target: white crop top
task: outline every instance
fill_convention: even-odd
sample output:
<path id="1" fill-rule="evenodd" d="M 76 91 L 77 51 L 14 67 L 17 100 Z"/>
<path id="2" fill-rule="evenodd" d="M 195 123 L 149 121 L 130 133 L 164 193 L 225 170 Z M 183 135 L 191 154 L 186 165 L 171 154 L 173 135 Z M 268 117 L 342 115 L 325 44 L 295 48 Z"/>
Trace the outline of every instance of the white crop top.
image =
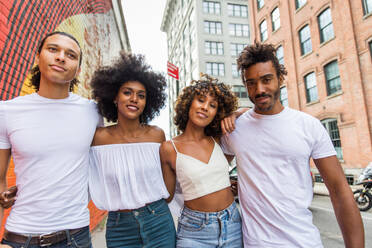
<path id="1" fill-rule="evenodd" d="M 230 186 L 230 182 L 228 170 L 228 162 L 220 146 L 214 141 L 214 147 L 208 163 L 205 163 L 191 156 L 178 152 L 178 151 L 172 139 L 171 141 L 177 154 L 176 163 L 176 176 L 180 184 L 184 198 L 184 200 L 192 200 L 226 188 Z"/>
<path id="2" fill-rule="evenodd" d="M 155 143 L 147 142 L 145 143 L 137 143 L 115 144 L 95 146 L 91 147 L 90 152 L 89 185 L 89 189 L 91 197 L 95 205 L 100 209 L 112 211 L 127 209 L 136 209 L 163 198 L 168 198 L 169 194 L 164 183 L 161 168 L 160 157 L 159 153 L 160 143 Z"/>

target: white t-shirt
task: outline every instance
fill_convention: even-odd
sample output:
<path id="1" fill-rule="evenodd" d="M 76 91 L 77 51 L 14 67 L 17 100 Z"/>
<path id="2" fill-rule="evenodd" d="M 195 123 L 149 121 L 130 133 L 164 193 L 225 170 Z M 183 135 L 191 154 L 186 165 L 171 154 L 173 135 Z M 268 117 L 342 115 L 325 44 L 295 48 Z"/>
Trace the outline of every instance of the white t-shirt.
<path id="1" fill-rule="evenodd" d="M 337 155 L 328 134 L 320 122 L 315 118 L 305 113 L 288 108 L 286 108 L 277 115 L 262 115 L 255 113 L 252 108 L 237 119 L 235 132 L 223 137 L 221 141 L 225 154 L 235 154 L 238 166 L 239 197 L 241 206 L 243 222 L 243 235 L 245 247 L 256 248 L 315 248 L 322 247 L 319 231 L 312 223 L 312 214 L 309 209 L 313 194 L 309 163 L 310 157 L 317 159 Z"/>
<path id="2" fill-rule="evenodd" d="M 42 97 L 36 93 L 19 97 L 7 101 L 0 102 L 0 149 L 11 149 L 15 166 L 16 182 L 18 189 L 17 199 L 7 220 L 6 229 L 13 232 L 22 233 L 48 233 L 65 229 L 77 228 L 89 225 L 88 194 L 88 177 L 89 149 L 97 126 L 101 120 L 97 111 L 95 103 L 72 93 L 65 99 L 50 99 Z"/>

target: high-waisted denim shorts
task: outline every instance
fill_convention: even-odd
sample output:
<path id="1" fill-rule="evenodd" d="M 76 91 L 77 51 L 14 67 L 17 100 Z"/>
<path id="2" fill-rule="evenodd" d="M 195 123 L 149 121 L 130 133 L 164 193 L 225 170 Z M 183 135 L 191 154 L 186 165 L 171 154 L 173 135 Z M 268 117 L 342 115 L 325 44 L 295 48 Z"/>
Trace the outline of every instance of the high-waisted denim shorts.
<path id="1" fill-rule="evenodd" d="M 218 212 L 205 212 L 195 211 L 184 207 L 181 216 L 178 221 L 177 240 L 177 248 L 213 248 L 217 247 L 232 248 L 239 248 L 243 247 L 241 224 L 241 217 L 235 201 L 230 206 L 223 210 Z"/>

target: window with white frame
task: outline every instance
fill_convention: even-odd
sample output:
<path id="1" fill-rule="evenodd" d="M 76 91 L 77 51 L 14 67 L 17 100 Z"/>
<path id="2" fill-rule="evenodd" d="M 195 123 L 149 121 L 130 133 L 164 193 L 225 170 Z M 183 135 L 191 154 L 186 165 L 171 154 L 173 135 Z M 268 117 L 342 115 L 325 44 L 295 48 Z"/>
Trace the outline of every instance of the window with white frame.
<path id="1" fill-rule="evenodd" d="M 306 91 L 306 97 L 307 103 L 313 102 L 317 100 L 318 100 L 318 96 L 316 80 L 315 72 L 312 72 L 305 75 L 304 79 Z"/>
<path id="2" fill-rule="evenodd" d="M 330 8 L 326 8 L 318 17 L 318 21 L 320 36 L 320 43 L 322 43 L 331 39 L 334 37 L 334 33 L 332 21 L 331 12 Z"/>
<path id="3" fill-rule="evenodd" d="M 231 4 L 229 2 L 228 7 L 228 14 L 229 16 L 240 17 L 248 17 L 248 7 L 247 5 Z"/>
<path id="4" fill-rule="evenodd" d="M 246 88 L 244 86 L 240 85 L 234 85 L 232 89 L 234 94 L 238 97 L 241 98 L 248 98 L 248 94 Z"/>
<path id="5" fill-rule="evenodd" d="M 231 43 L 230 46 L 231 55 L 234 56 L 239 56 L 239 55 L 243 50 L 246 45 L 246 44 L 235 43 Z"/>
<path id="6" fill-rule="evenodd" d="M 242 37 L 248 37 L 249 35 L 249 31 L 248 24 L 238 24 L 230 23 L 229 26 L 229 34 L 233 36 Z"/>
<path id="7" fill-rule="evenodd" d="M 239 78 L 240 76 L 240 72 L 238 70 L 237 64 L 232 64 L 232 76 L 235 78 Z"/>
<path id="8" fill-rule="evenodd" d="M 295 0 L 296 9 L 298 9 L 305 5 L 307 1 L 308 0 Z"/>
<path id="9" fill-rule="evenodd" d="M 284 65 L 284 52 L 283 47 L 281 44 L 276 50 L 276 56 L 280 64 Z"/>
<path id="10" fill-rule="evenodd" d="M 264 0 L 257 0 L 257 6 L 258 10 L 262 8 L 264 5 Z"/>
<path id="11" fill-rule="evenodd" d="M 210 1 L 203 1 L 203 12 L 206 13 L 211 14 L 215 14 L 219 15 L 221 12 L 221 6 L 220 2 Z"/>
<path id="12" fill-rule="evenodd" d="M 309 25 L 305 25 L 299 32 L 300 45 L 301 49 L 301 55 L 304 55 L 311 52 L 312 50 L 311 38 L 310 29 Z"/>
<path id="13" fill-rule="evenodd" d="M 343 155 L 339 130 L 336 119 L 328 118 L 330 119 L 325 119 L 321 121 L 321 122 L 326 129 L 332 141 L 332 142 L 337 154 L 337 158 L 341 160 L 343 159 Z"/>
<path id="14" fill-rule="evenodd" d="M 206 65 L 206 70 L 207 74 L 215 76 L 224 76 L 225 74 L 225 72 L 224 63 L 212 62 L 207 62 Z"/>
<path id="15" fill-rule="evenodd" d="M 287 89 L 284 85 L 284 87 L 281 87 L 280 90 L 280 100 L 281 104 L 285 107 L 288 107 L 288 96 Z"/>
<path id="16" fill-rule="evenodd" d="M 205 52 L 206 54 L 215 55 L 223 55 L 224 53 L 223 46 L 223 42 L 207 41 L 205 41 Z"/>
<path id="17" fill-rule="evenodd" d="M 267 28 L 267 24 L 266 20 L 264 20 L 260 23 L 259 28 L 260 26 L 260 37 L 262 42 L 266 40 L 268 37 Z"/>
<path id="18" fill-rule="evenodd" d="M 271 13 L 272 26 L 272 30 L 275 31 L 280 27 L 280 16 L 279 7 L 276 7 Z"/>
<path id="19" fill-rule="evenodd" d="M 204 31 L 209 34 L 222 34 L 222 24 L 221 22 L 209 21 L 204 21 Z"/>
<path id="20" fill-rule="evenodd" d="M 364 15 L 366 15 L 372 13 L 372 0 L 362 0 L 363 2 L 363 7 Z"/>
<path id="21" fill-rule="evenodd" d="M 326 81 L 327 89 L 327 95 L 331 95 L 341 90 L 341 84 L 339 70 L 337 61 L 335 60 L 325 65 L 324 69 Z"/>

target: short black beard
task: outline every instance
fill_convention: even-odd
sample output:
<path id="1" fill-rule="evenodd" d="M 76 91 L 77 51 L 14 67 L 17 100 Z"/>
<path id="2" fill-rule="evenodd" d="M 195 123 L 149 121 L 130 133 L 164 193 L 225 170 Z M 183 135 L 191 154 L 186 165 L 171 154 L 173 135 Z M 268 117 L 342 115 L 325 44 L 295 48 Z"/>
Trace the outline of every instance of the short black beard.
<path id="1" fill-rule="evenodd" d="M 272 104 L 271 104 L 268 106 L 264 108 L 262 108 L 257 105 L 256 105 L 252 98 L 250 96 L 249 99 L 250 99 L 253 104 L 254 102 L 255 106 L 255 109 L 261 112 L 266 112 L 272 110 L 272 109 L 274 106 L 276 101 L 279 99 L 280 95 L 280 89 L 278 86 L 278 90 L 274 92 L 273 100 Z"/>

